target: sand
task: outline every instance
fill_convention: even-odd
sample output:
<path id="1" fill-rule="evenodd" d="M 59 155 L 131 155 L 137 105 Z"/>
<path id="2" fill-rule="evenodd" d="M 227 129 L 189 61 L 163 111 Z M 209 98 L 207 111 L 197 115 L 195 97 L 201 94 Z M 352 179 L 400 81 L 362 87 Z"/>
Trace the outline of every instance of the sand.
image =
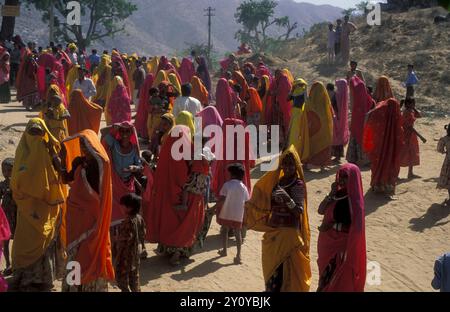
<path id="1" fill-rule="evenodd" d="M 380 263 L 381 279 L 379 284 L 365 286 L 367 291 L 432 291 L 430 284 L 433 277 L 433 266 L 436 257 L 450 250 L 448 239 L 450 235 L 450 208 L 440 204 L 446 199 L 447 192 L 435 188 L 444 157 L 436 152 L 437 140 L 445 134 L 443 128 L 448 119 L 435 119 L 425 118 L 417 122 L 416 129 L 428 139 L 428 144 L 420 144 L 422 165 L 414 170 L 421 178 L 411 181 L 406 181 L 407 169 L 403 168 L 400 175 L 401 180 L 397 192 L 397 200 L 389 201 L 368 191 L 370 180 L 370 170 L 364 170 L 362 174 L 365 194 L 367 251 L 368 260 Z M 262 234 L 250 231 L 243 247 L 243 265 L 237 266 L 232 263 L 236 251 L 232 243 L 228 258 L 219 258 L 217 252 L 221 245 L 218 226 L 213 219 L 213 224 L 203 250 L 199 250 L 183 267 L 170 267 L 166 258 L 157 257 L 153 252 L 155 245 L 147 245 L 150 257 L 141 264 L 141 282 L 143 291 L 192 291 L 197 292 L 212 291 L 216 292 L 229 291 L 264 291 L 264 285 L 261 266 L 261 242 Z M 318 227 L 322 219 L 317 213 L 318 205 L 327 193 L 335 177 L 337 167 L 330 167 L 323 173 L 313 171 L 306 174 L 309 201 L 308 205 L 312 237 L 311 242 L 312 292 L 316 289 L 318 280 L 317 257 L 317 247 Z M 17 103 L 0 104 L 0 159 L 13 156 L 20 137 L 28 118 L 38 115 L 26 111 Z M 253 173 L 254 183 L 260 175 L 257 167 Z M 57 282 L 55 291 L 60 290 Z M 3 259 L 0 267 L 4 266 Z"/>

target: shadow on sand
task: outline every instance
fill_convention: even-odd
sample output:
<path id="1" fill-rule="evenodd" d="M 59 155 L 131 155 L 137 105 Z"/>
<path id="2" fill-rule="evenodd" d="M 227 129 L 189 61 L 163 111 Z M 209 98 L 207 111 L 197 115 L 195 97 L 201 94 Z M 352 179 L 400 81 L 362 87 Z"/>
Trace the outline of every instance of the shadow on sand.
<path id="1" fill-rule="evenodd" d="M 418 218 L 414 218 L 410 220 L 410 229 L 411 229 L 417 232 L 422 232 L 426 229 L 430 229 L 437 226 L 441 226 L 446 224 L 450 222 L 450 221 L 440 221 L 447 218 L 450 214 L 450 207 L 440 204 L 434 203 L 430 207 L 424 215 Z"/>

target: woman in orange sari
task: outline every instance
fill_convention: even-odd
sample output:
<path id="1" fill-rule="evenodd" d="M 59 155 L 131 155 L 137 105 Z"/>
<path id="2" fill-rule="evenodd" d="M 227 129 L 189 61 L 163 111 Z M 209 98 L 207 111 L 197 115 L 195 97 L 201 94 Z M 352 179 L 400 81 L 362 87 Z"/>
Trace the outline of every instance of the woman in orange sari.
<path id="1" fill-rule="evenodd" d="M 382 102 L 386 100 L 394 97 L 388 77 L 384 76 L 382 76 L 378 79 L 376 87 L 376 89 L 374 94 L 374 98 L 377 103 Z"/>
<path id="2" fill-rule="evenodd" d="M 401 152 L 403 148 L 403 141 L 404 135 L 401 120 L 400 104 L 396 99 L 391 98 L 378 104 L 376 108 L 368 113 L 368 118 L 365 125 L 363 137 L 363 149 L 367 154 L 371 162 L 371 169 L 372 173 L 371 184 L 373 191 L 384 193 L 389 196 L 395 195 L 395 188 L 400 170 Z"/>
<path id="3" fill-rule="evenodd" d="M 260 179 L 255 186 L 251 200 L 246 203 L 244 221 L 248 229 L 264 233 L 262 244 L 262 257 L 263 273 L 267 292 L 308 292 L 311 284 L 310 249 L 310 231 L 308 214 L 306 185 L 300 159 L 294 147 L 290 146 L 281 156 L 279 160 L 279 169 L 269 172 Z"/>
<path id="4" fill-rule="evenodd" d="M 186 153 L 185 147 L 189 149 L 189 157 L 191 154 L 191 141 L 190 130 L 185 126 L 178 125 L 174 127 L 164 143 L 161 150 L 154 179 L 157 183 L 155 184 L 153 192 L 153 201 L 148 211 L 146 220 L 147 226 L 147 240 L 153 243 L 159 243 L 158 253 L 171 256 L 170 262 L 173 266 L 180 264 L 181 258 L 186 256 L 188 259 L 191 254 L 198 235 L 202 228 L 204 219 L 204 196 L 199 194 L 188 193 L 187 210 L 177 208 L 182 202 L 182 196 L 184 187 L 189 181 L 189 170 L 188 159 L 182 159 L 177 160 L 173 157 L 172 148 L 183 146 L 182 152 Z"/>
<path id="5" fill-rule="evenodd" d="M 205 107 L 209 105 L 209 94 L 206 88 L 203 84 L 199 77 L 195 76 L 193 76 L 191 82 L 192 87 L 191 96 L 192 97 L 200 101 L 204 108 Z"/>
<path id="6" fill-rule="evenodd" d="M 96 292 L 107 291 L 108 287 L 107 281 L 114 281 L 114 272 L 112 263 L 110 233 L 109 233 L 112 211 L 112 196 L 111 165 L 110 160 L 106 151 L 100 142 L 96 133 L 89 129 L 81 131 L 79 134 L 64 140 L 62 158 L 67 167 L 63 172 L 63 179 L 65 183 L 70 184 L 70 190 L 67 202 L 66 224 L 68 261 L 77 261 L 81 267 L 81 286 L 70 286 L 63 282 L 63 291 L 92 291 Z"/>
<path id="7" fill-rule="evenodd" d="M 76 89 L 72 92 L 71 96 L 68 110 L 70 115 L 70 119 L 68 121 L 68 128 L 69 136 L 72 136 L 84 130 L 89 129 L 93 131 L 98 134 L 100 129 L 101 117 L 102 117 L 103 109 L 102 107 L 94 103 L 87 100 L 84 96 L 81 90 Z"/>

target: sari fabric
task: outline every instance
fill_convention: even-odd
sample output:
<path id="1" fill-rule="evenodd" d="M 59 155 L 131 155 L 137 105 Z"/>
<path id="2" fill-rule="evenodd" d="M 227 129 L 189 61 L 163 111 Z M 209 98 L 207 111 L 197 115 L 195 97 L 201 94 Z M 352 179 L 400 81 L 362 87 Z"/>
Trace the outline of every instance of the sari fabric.
<path id="1" fill-rule="evenodd" d="M 206 106 L 202 111 L 197 114 L 197 118 L 198 117 L 202 118 L 202 130 L 209 126 L 216 125 L 222 127 L 223 123 L 223 121 L 216 107 L 212 106 Z"/>
<path id="2" fill-rule="evenodd" d="M 167 247 L 179 248 L 192 247 L 203 224 L 204 216 L 204 201 L 203 195 L 189 194 L 187 211 L 178 211 L 173 207 L 181 203 L 181 196 L 185 185 L 189 179 L 189 168 L 188 163 L 185 159 L 175 160 L 172 156 L 172 149 L 176 143 L 182 142 L 184 147 L 191 146 L 191 138 L 188 127 L 183 126 L 175 126 L 172 130 L 172 135 L 169 135 L 162 146 L 155 175 L 155 181 L 159 181 L 154 186 L 152 203 L 145 218 L 147 226 L 147 240 L 153 243 L 160 243 Z"/>
<path id="3" fill-rule="evenodd" d="M 181 94 L 181 85 L 179 80 L 176 74 L 172 73 L 170 73 L 168 77 L 169 81 L 173 86 L 178 93 L 180 96 Z"/>
<path id="4" fill-rule="evenodd" d="M 348 178 L 346 187 L 347 189 L 349 205 L 351 217 L 351 225 L 348 233 L 338 232 L 332 229 L 325 232 L 320 232 L 318 240 L 318 264 L 320 277 L 322 276 L 332 260 L 336 258 L 336 267 L 328 284 L 324 285 L 321 291 L 330 292 L 363 292 L 366 281 L 366 255 L 365 222 L 364 197 L 360 170 L 356 165 L 350 164 L 346 164 L 341 167 L 337 174 L 337 181 L 339 176 L 345 173 Z M 327 223 L 333 222 L 333 212 L 335 207 L 328 207 L 323 221 Z"/>
<path id="5" fill-rule="evenodd" d="M 192 88 L 191 97 L 195 98 L 200 101 L 200 103 L 204 106 L 208 106 L 209 104 L 209 93 L 208 91 L 202 82 L 201 79 L 196 76 L 193 76 L 191 82 Z"/>
<path id="6" fill-rule="evenodd" d="M 186 84 L 190 82 L 195 74 L 195 68 L 193 63 L 190 59 L 186 58 L 183 58 L 179 69 L 179 73 L 181 80 L 181 84 Z"/>
<path id="7" fill-rule="evenodd" d="M 70 103 L 70 99 L 71 93 L 73 90 L 73 86 L 76 81 L 79 77 L 79 73 L 78 72 L 81 67 L 78 65 L 76 65 L 71 68 L 68 73 L 65 84 L 67 92 L 67 94 Z"/>
<path id="8" fill-rule="evenodd" d="M 38 66 L 36 62 L 34 61 L 32 53 L 28 50 L 26 50 L 26 53 L 20 64 L 19 71 L 17 75 L 16 83 L 17 95 L 17 100 L 20 102 L 24 100 L 25 98 L 38 92 L 37 81 L 37 76 Z"/>
<path id="9" fill-rule="evenodd" d="M 236 113 L 235 108 L 233 104 L 232 91 L 227 80 L 223 78 L 218 81 L 216 92 L 216 107 L 220 114 L 223 119 L 232 118 L 236 118 Z"/>
<path id="10" fill-rule="evenodd" d="M 98 134 L 100 129 L 101 118 L 103 111 L 102 107 L 94 103 L 87 100 L 84 96 L 81 90 L 74 90 L 72 93 L 70 102 L 68 110 L 71 116 L 68 122 L 68 128 L 69 136 L 72 136 L 84 130 L 89 129 Z"/>
<path id="11" fill-rule="evenodd" d="M 53 166 L 51 157 L 46 144 L 58 154 L 61 144 L 53 137 L 42 119 L 34 118 L 29 121 L 17 148 L 10 186 L 13 193 L 13 197 L 17 205 L 17 222 L 12 253 L 12 264 L 14 270 L 28 267 L 38 261 L 45 253 L 50 244 L 58 237 L 57 229 L 61 223 L 62 207 L 65 201 L 64 188 L 56 171 Z M 32 126 L 39 126 L 45 133 L 43 137 L 31 136 L 28 132 Z"/>
<path id="12" fill-rule="evenodd" d="M 356 76 L 353 76 L 350 81 L 350 87 L 353 100 L 352 115 L 350 131 L 351 131 L 351 135 L 356 141 L 360 145 L 362 145 L 363 137 L 364 126 L 366 115 L 369 111 L 372 105 L 373 101 L 367 91 L 366 85 L 363 80 Z"/>
<path id="13" fill-rule="evenodd" d="M 401 152 L 403 148 L 403 140 L 404 136 L 401 121 L 400 104 L 396 99 L 392 98 L 380 103 L 377 107 L 369 113 L 367 121 L 364 128 L 363 145 L 363 149 L 367 154 L 371 162 L 371 169 L 372 173 L 371 184 L 372 187 L 387 186 L 395 186 L 396 184 L 400 169 L 400 164 Z"/>
<path id="14" fill-rule="evenodd" d="M 111 222 L 112 204 L 111 164 L 107 153 L 98 138 L 98 134 L 88 129 L 81 132 L 63 142 L 67 151 L 67 164 L 71 164 L 76 157 L 82 156 L 80 145 L 80 138 L 84 139 L 88 148 L 98 163 L 99 169 L 99 193 L 93 190 L 85 178 L 85 171 L 81 166 L 77 168 L 74 181 L 72 182 L 67 202 L 66 224 L 68 253 L 74 248 L 78 248 L 74 260 L 79 262 L 81 267 L 81 283 L 85 285 L 100 279 L 114 281 L 114 270 L 112 265 L 111 244 L 109 228 Z"/>
<path id="15" fill-rule="evenodd" d="M 154 81 L 152 87 L 159 87 L 160 84 L 165 81 L 168 81 L 168 76 L 166 72 L 167 71 L 162 70 L 160 72 L 159 70 Z"/>
<path id="16" fill-rule="evenodd" d="M 309 291 L 311 283 L 310 248 L 310 231 L 307 202 L 306 189 L 301 222 L 301 229 L 297 230 L 293 228 L 273 228 L 268 225 L 271 209 L 272 193 L 274 188 L 278 183 L 283 174 L 281 167 L 283 159 L 291 154 L 296 163 L 296 169 L 298 178 L 304 181 L 304 176 L 300 159 L 294 147 L 290 146 L 281 156 L 279 160 L 279 166 L 277 170 L 269 172 L 262 177 L 255 185 L 251 199 L 246 203 L 244 221 L 248 229 L 264 233 L 262 244 L 262 257 L 263 273 L 266 284 L 282 264 L 283 268 L 283 284 L 281 288 L 281 292 L 305 292 Z"/>
<path id="17" fill-rule="evenodd" d="M 249 88 L 248 91 L 249 95 L 249 99 L 247 107 L 247 114 L 250 115 L 257 113 L 261 113 L 263 108 L 263 105 L 260 97 L 257 90 L 254 88 Z"/>
<path id="18" fill-rule="evenodd" d="M 211 78 L 209 71 L 207 62 L 205 57 L 199 57 L 199 66 L 197 67 L 196 76 L 200 78 L 203 83 L 209 94 L 211 94 L 212 87 Z"/>
<path id="19" fill-rule="evenodd" d="M 120 69 L 120 77 L 121 77 L 126 90 L 129 97 L 131 98 L 133 94 L 133 90 L 131 88 L 130 80 L 128 75 L 128 71 L 126 66 L 121 56 L 118 52 L 113 51 L 112 54 L 112 62 L 118 64 Z"/>
<path id="20" fill-rule="evenodd" d="M 374 99 L 378 102 L 376 103 L 382 102 L 391 98 L 394 98 L 394 96 L 388 77 L 384 76 L 382 76 L 378 79 L 377 83 L 376 88 L 374 95 Z"/>
<path id="21" fill-rule="evenodd" d="M 112 93 L 107 104 L 106 111 L 106 120 L 108 125 L 119 123 L 126 121 L 131 122 L 131 99 L 127 91 L 125 84 L 120 76 L 115 76 L 112 85 Z"/>
<path id="22" fill-rule="evenodd" d="M 292 108 L 292 104 L 290 100 L 288 100 L 289 94 L 291 92 L 292 86 L 290 79 L 287 75 L 283 73 L 274 83 L 274 89 L 276 90 L 277 94 L 274 99 L 277 110 L 277 118 L 281 123 L 279 125 L 284 127 L 284 132 L 280 133 L 285 133 L 288 131 L 291 118 Z M 272 114 L 276 112 L 276 111 L 272 110 Z"/>
<path id="23" fill-rule="evenodd" d="M 171 64 L 166 56 L 161 56 L 161 58 L 160 58 L 157 72 L 161 71 L 162 70 L 167 71 L 172 70 L 176 71 L 176 67 Z"/>
<path id="24" fill-rule="evenodd" d="M 333 121 L 331 101 L 325 88 L 321 82 L 315 82 L 312 86 L 307 100 L 304 107 L 304 112 L 301 117 L 301 129 L 300 134 L 301 140 L 299 154 L 303 162 L 318 166 L 322 166 L 327 164 L 331 157 L 331 146 L 333 142 Z"/>
<path id="25" fill-rule="evenodd" d="M 348 92 L 349 92 L 347 80 L 341 79 L 336 81 L 337 90 L 336 94 L 336 98 L 338 110 L 334 112 L 333 125 L 334 133 L 333 140 L 333 146 L 344 146 L 348 144 L 349 140 L 349 135 L 348 112 L 348 105 L 349 101 Z"/>
<path id="26" fill-rule="evenodd" d="M 213 172 L 213 179 L 211 189 L 218 198 L 223 185 L 230 180 L 230 175 L 228 171 L 228 166 L 235 163 L 241 163 L 245 169 L 245 175 L 243 181 L 250 195 L 252 190 L 250 170 L 255 166 L 255 161 L 250 140 L 250 135 L 247 131 L 244 138 L 237 137 L 237 134 L 231 135 L 229 131 L 230 130 L 241 128 L 245 129 L 246 125 L 242 120 L 229 118 L 224 120 L 222 128 L 223 138 L 221 141 L 222 150 L 218 150 L 216 156 L 217 158 L 215 172 Z M 243 150 L 244 159 L 240 159 L 239 154 Z M 231 150 L 234 152 L 229 158 L 228 155 Z M 245 144 L 243 147 L 242 143 Z M 233 145 L 233 150 L 231 149 Z"/>
<path id="27" fill-rule="evenodd" d="M 156 56 L 147 62 L 147 72 L 153 74 L 153 76 L 156 76 L 158 72 L 159 62 L 159 58 Z"/>
<path id="28" fill-rule="evenodd" d="M 0 205 L 0 258 L 2 258 L 3 250 L 3 245 L 4 241 L 6 241 L 10 239 L 11 235 L 11 233 L 8 220 L 5 215 L 3 211 L 3 209 Z M 0 274 L 0 293 L 5 292 L 7 291 L 8 287 L 8 285 L 6 281 L 3 277 L 1 273 Z"/>
<path id="29" fill-rule="evenodd" d="M 270 95 L 269 93 L 271 84 L 271 80 L 268 75 L 263 75 L 260 80 L 262 80 L 264 84 L 264 96 L 261 98 L 263 107 L 261 117 L 261 124 L 263 124 L 267 125 L 269 123 L 267 122 L 271 120 L 269 113 L 270 109 Z M 260 84 L 261 86 L 261 81 Z"/>
<path id="30" fill-rule="evenodd" d="M 102 55 L 101 61 L 99 65 L 95 70 L 92 78 L 94 83 L 96 87 L 97 92 L 93 99 L 96 104 L 106 105 L 109 90 L 112 79 L 112 67 L 108 64 L 112 61 L 108 55 Z"/>
<path id="31" fill-rule="evenodd" d="M 135 124 L 136 130 L 139 136 L 143 138 L 148 138 L 147 122 L 149 111 L 149 91 L 153 84 L 154 78 L 153 74 L 148 74 L 145 81 L 140 90 L 139 97 L 139 103 L 137 112 L 135 120 Z"/>
<path id="32" fill-rule="evenodd" d="M 194 122 L 194 118 L 192 114 L 188 111 L 182 111 L 176 116 L 175 123 L 177 125 L 182 125 L 188 127 L 190 132 L 191 137 L 195 136 L 196 130 Z"/>
<path id="33" fill-rule="evenodd" d="M 233 80 L 235 83 L 240 85 L 242 89 L 241 93 L 239 95 L 242 100 L 245 101 L 248 99 L 249 95 L 249 87 L 247 82 L 243 74 L 239 71 L 235 71 L 233 74 Z"/>

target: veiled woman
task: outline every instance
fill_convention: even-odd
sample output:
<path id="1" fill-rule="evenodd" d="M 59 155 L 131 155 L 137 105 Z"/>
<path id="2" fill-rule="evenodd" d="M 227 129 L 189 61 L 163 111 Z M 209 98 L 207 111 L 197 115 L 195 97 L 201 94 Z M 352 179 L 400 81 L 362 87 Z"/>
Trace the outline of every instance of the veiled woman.
<path id="1" fill-rule="evenodd" d="M 281 156 L 279 160 L 279 166 L 276 170 L 269 172 L 258 181 L 254 188 L 252 198 L 246 203 L 244 222 L 248 229 L 264 233 L 262 244 L 262 263 L 266 292 L 308 292 L 311 284 L 310 249 L 310 233 L 307 203 L 306 185 L 300 159 L 294 147 L 290 146 Z"/>
<path id="2" fill-rule="evenodd" d="M 53 287 L 53 281 L 60 275 L 63 263 L 62 256 L 62 238 L 60 234 L 63 230 L 62 228 L 63 206 L 65 199 L 63 186 L 54 160 L 57 159 L 61 144 L 53 137 L 42 119 L 34 118 L 29 121 L 17 148 L 11 182 L 13 197 L 17 205 L 17 222 L 12 252 L 13 282 L 13 289 L 20 291 L 50 291 Z"/>

